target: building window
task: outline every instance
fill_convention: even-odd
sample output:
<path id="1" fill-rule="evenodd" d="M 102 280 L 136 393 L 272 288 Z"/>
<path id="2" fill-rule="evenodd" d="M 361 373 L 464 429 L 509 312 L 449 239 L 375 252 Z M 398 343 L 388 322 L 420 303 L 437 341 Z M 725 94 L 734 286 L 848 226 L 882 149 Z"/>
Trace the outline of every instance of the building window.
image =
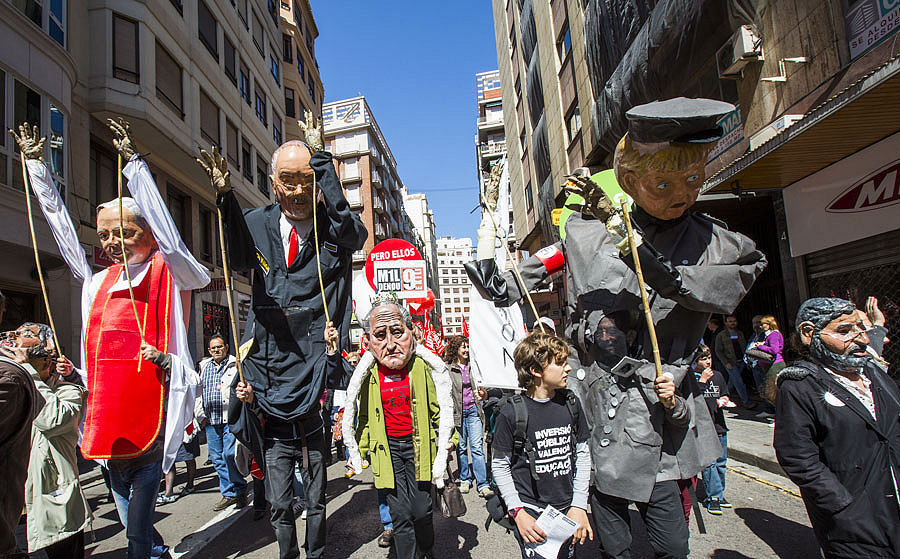
<path id="1" fill-rule="evenodd" d="M 65 130 L 65 118 L 61 110 L 51 103 L 49 107 L 50 125 L 50 132 L 48 141 L 49 147 L 49 168 L 64 198 L 65 198 L 64 191 L 65 186 L 61 183 L 65 176 L 65 161 L 64 152 Z"/>
<path id="2" fill-rule="evenodd" d="M 280 64 L 274 53 L 277 52 L 273 49 L 270 49 L 270 72 L 277 85 L 280 85 Z"/>
<path id="3" fill-rule="evenodd" d="M 216 230 L 215 220 L 213 218 L 213 211 L 208 208 L 200 206 L 200 242 L 199 253 L 200 259 L 215 266 Z"/>
<path id="4" fill-rule="evenodd" d="M 577 99 L 575 103 L 566 116 L 566 123 L 568 135 L 568 141 L 571 143 L 577 137 L 581 130 L 582 122 L 581 124 L 580 110 L 577 104 Z"/>
<path id="5" fill-rule="evenodd" d="M 269 14 L 272 20 L 276 25 L 278 24 L 279 10 L 279 2 L 276 0 L 267 0 L 267 5 Z"/>
<path id="6" fill-rule="evenodd" d="M 257 175 L 257 187 L 258 191 L 267 197 L 269 196 L 267 165 L 265 159 L 257 155 L 257 167 L 256 171 Z"/>
<path id="7" fill-rule="evenodd" d="M 526 210 L 530 213 L 533 209 L 533 195 L 530 181 L 526 184 L 525 188 Z"/>
<path id="8" fill-rule="evenodd" d="M 296 62 L 298 73 L 301 79 L 305 81 L 305 74 L 303 62 L 299 48 L 298 46 L 296 53 Z"/>
<path id="9" fill-rule="evenodd" d="M 313 55 L 314 57 L 312 37 L 309 30 L 307 27 L 305 35 L 305 39 L 308 51 L 312 57 Z"/>
<path id="10" fill-rule="evenodd" d="M 253 13 L 252 38 L 253 42 L 263 59 L 265 58 L 264 48 L 263 29 L 262 24 L 255 12 Z"/>
<path id="11" fill-rule="evenodd" d="M 283 58 L 284 62 L 289 63 L 293 63 L 293 48 L 292 39 L 289 34 L 283 34 L 282 38 L 283 40 Z"/>
<path id="12" fill-rule="evenodd" d="M 282 134 L 281 119 L 273 112 L 273 139 L 276 145 L 279 146 L 282 144 Z"/>
<path id="13" fill-rule="evenodd" d="M 175 112 L 180 118 L 184 119 L 182 77 L 182 70 L 173 57 L 156 41 L 155 49 L 156 89 L 157 97 L 161 99 L 165 105 Z"/>
<path id="14" fill-rule="evenodd" d="M 200 101 L 200 121 L 201 135 L 212 144 L 218 146 L 220 145 L 219 114 L 219 109 L 213 102 L 205 92 L 201 88 L 199 97 Z"/>
<path id="15" fill-rule="evenodd" d="M 13 101 L 13 125 L 16 126 L 26 121 L 31 126 L 37 126 L 42 133 L 47 129 L 43 126 L 42 99 L 40 94 L 17 80 L 13 80 L 14 84 Z M 12 185 L 19 190 L 24 190 L 20 157 L 14 156 L 12 160 L 13 175 L 12 180 Z M 6 96 L 0 94 L 0 102 L 5 102 Z M 14 144 L 12 148 L 15 152 L 17 148 Z M 4 167 L 1 171 L 6 172 Z"/>
<path id="16" fill-rule="evenodd" d="M 92 141 L 90 145 L 90 170 L 89 174 L 90 186 L 90 200 L 91 208 L 95 208 L 100 204 L 115 199 L 117 195 L 116 166 L 116 158 L 111 152 Z M 91 227 L 96 226 L 96 212 L 88 212 Z"/>
<path id="17" fill-rule="evenodd" d="M 266 97 L 257 84 L 255 88 L 255 109 L 256 115 L 263 125 L 267 127 L 267 116 Z"/>
<path id="18" fill-rule="evenodd" d="M 172 183 L 167 183 L 167 205 L 173 220 L 185 243 L 190 251 L 192 248 L 192 233 L 191 198 L 183 194 L 172 185 Z"/>
<path id="19" fill-rule="evenodd" d="M 240 78 L 240 92 L 241 96 L 245 101 L 248 106 L 251 106 L 250 81 L 249 72 L 245 66 L 241 63 Z"/>
<path id="20" fill-rule="evenodd" d="M 223 34 L 224 44 L 224 68 L 226 76 L 231 80 L 233 84 L 237 85 L 237 56 L 235 47 L 228 37 Z"/>
<path id="21" fill-rule="evenodd" d="M 218 61 L 218 54 L 217 31 L 218 25 L 213 15 L 204 1 L 200 0 L 198 3 L 198 25 L 200 41 L 205 45 L 210 54 Z"/>
<path id="22" fill-rule="evenodd" d="M 571 40 L 569 27 L 567 23 L 557 42 L 557 52 L 560 64 L 564 62 L 566 58 L 571 51 Z"/>
<path id="23" fill-rule="evenodd" d="M 314 82 L 312 78 L 311 73 L 308 78 L 308 92 L 313 103 L 317 102 L 316 101 L 315 91 L 314 86 Z"/>
<path id="24" fill-rule="evenodd" d="M 228 160 L 234 165 L 236 169 L 240 169 L 240 160 L 237 128 L 230 120 L 226 119 L 226 149 Z"/>
<path id="25" fill-rule="evenodd" d="M 66 4 L 65 0 L 54 0 L 50 2 L 46 0 L 12 0 L 12 6 L 19 11 L 43 30 L 54 40 L 65 48 L 66 10 Z M 44 23 L 45 19 L 43 6 L 49 4 L 49 9 L 46 13 L 46 23 Z"/>
<path id="26" fill-rule="evenodd" d="M 179 14 L 183 16 L 183 4 L 182 0 L 170 0 L 170 2 L 173 6 L 178 12 Z"/>
<path id="27" fill-rule="evenodd" d="M 248 28 L 248 0 L 237 0 L 236 9 L 238 14 L 240 18 L 244 24 L 245 28 Z M 232 0 L 233 5 L 235 0 Z"/>
<path id="28" fill-rule="evenodd" d="M 296 118 L 295 105 L 295 97 L 294 90 L 290 88 L 285 88 L 284 92 L 285 104 L 286 117 L 292 118 Z"/>
<path id="29" fill-rule="evenodd" d="M 251 151 L 250 145 L 246 138 L 242 137 L 241 154 L 241 159 L 243 176 L 252 183 L 253 179 L 253 169 Z"/>
<path id="30" fill-rule="evenodd" d="M 123 17 L 117 14 L 113 14 L 113 77 L 134 83 L 139 83 L 139 48 L 138 23 Z"/>

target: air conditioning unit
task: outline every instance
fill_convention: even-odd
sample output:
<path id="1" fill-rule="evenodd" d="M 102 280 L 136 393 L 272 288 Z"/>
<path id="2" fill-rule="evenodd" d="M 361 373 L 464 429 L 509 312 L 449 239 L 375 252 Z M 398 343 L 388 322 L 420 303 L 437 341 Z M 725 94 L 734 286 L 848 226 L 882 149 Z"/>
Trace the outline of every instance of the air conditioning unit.
<path id="1" fill-rule="evenodd" d="M 717 52 L 717 59 L 718 73 L 721 78 L 734 79 L 740 78 L 743 70 L 749 63 L 763 60 L 761 40 L 750 25 L 742 25 L 735 33 Z"/>
<path id="2" fill-rule="evenodd" d="M 750 137 L 750 150 L 754 150 L 777 135 L 783 132 L 789 127 L 801 119 L 805 116 L 801 114 L 790 114 L 783 115 L 758 131 L 754 135 Z"/>

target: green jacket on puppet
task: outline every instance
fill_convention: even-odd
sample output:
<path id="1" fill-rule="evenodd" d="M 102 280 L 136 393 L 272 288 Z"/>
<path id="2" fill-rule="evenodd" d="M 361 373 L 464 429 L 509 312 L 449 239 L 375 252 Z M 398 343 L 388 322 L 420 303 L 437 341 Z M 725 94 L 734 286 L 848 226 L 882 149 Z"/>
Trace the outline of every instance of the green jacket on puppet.
<path id="1" fill-rule="evenodd" d="M 437 450 L 436 445 L 439 416 L 439 403 L 434 383 L 423 358 L 417 355 L 410 361 L 409 370 L 410 391 L 416 478 L 418 482 L 431 482 L 432 466 Z M 370 461 L 376 488 L 383 489 L 394 489 L 393 466 L 389 450 L 377 368 L 379 364 L 375 363 L 370 369 L 368 377 L 360 387 L 358 420 L 359 430 L 357 434 L 360 456 L 371 452 Z M 455 446 L 458 441 L 458 433 L 454 430 L 450 440 Z"/>

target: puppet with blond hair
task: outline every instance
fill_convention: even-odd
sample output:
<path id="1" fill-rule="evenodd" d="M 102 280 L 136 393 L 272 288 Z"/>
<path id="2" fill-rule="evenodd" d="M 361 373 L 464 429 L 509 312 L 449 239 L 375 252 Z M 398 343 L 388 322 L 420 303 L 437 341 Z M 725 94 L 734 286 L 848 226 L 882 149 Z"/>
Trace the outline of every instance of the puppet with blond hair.
<path id="1" fill-rule="evenodd" d="M 524 292 L 548 286 L 554 273 L 566 272 L 568 325 L 564 334 L 573 347 L 569 385 L 581 399 L 590 427 L 593 470 L 590 504 L 604 557 L 627 557 L 631 542 L 627 509 L 630 502 L 638 503 L 657 557 L 687 557 L 688 535 L 676 481 L 693 477 L 722 453 L 714 428 L 688 368 L 711 313 L 732 313 L 767 263 L 748 237 L 728 230 L 725 224 L 707 216 L 689 211 L 701 191 L 708 155 L 724 133 L 716 122 L 735 107 L 716 100 L 678 98 L 636 106 L 627 112 L 628 130 L 614 153 L 614 181 L 634 201 L 630 213 L 647 295 L 661 361 L 661 375 L 657 375 L 634 259 L 619 206 L 589 177 L 570 177 L 569 189 L 585 201 L 565 223 L 563 240 L 534 253 L 519 266 L 524 285 L 493 267 L 493 259 L 468 263 L 467 272 L 482 296 L 503 307 L 523 297 Z"/>

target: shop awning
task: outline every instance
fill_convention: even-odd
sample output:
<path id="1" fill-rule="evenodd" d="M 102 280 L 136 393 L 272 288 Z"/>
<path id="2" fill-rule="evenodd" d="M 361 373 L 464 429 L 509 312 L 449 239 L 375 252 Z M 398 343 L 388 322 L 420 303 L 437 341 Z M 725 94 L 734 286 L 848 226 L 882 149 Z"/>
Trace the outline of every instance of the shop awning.
<path id="1" fill-rule="evenodd" d="M 828 166 L 900 130 L 900 56 L 895 56 L 811 110 L 801 119 L 765 143 L 741 156 L 709 178 L 701 191 L 731 191 L 738 187 L 742 191 L 751 191 L 783 188 Z"/>

